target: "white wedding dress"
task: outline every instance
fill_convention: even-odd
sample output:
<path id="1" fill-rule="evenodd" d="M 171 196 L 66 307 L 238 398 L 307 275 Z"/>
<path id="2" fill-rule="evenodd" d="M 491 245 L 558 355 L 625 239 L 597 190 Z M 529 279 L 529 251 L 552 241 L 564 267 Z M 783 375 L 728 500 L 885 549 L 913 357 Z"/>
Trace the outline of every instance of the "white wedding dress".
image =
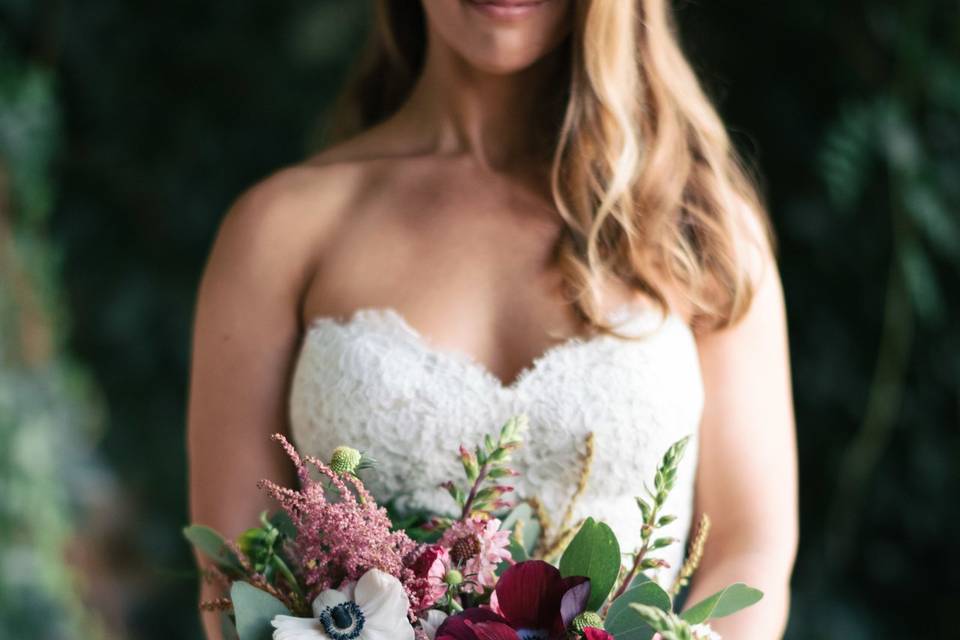
<path id="1" fill-rule="evenodd" d="M 362 308 L 344 321 L 326 317 L 314 319 L 305 333 L 293 377 L 290 399 L 292 437 L 300 450 L 326 460 L 337 445 L 348 445 L 367 452 L 379 463 L 362 476 L 381 505 L 391 499 L 402 509 L 455 513 L 454 502 L 439 483 L 464 478 L 457 451 L 461 442 L 472 449 L 487 433 L 494 434 L 510 416 L 525 412 L 530 425 L 513 465 L 522 474 L 513 482 L 519 497 L 537 496 L 555 523 L 561 519 L 576 488 L 588 433 L 595 433 L 595 459 L 585 494 L 576 504 L 574 522 L 588 515 L 605 522 L 615 531 L 624 553 L 639 547 L 642 518 L 634 498 L 652 484 L 657 464 L 668 447 L 683 436 L 692 435 L 664 513 L 678 516 L 663 532 L 682 541 L 653 554 L 671 564 L 654 578 L 668 588 L 682 563 L 692 514 L 699 425 L 703 406 L 703 388 L 696 345 L 689 327 L 674 313 L 665 318 L 651 307 L 624 306 L 609 316 L 625 334 L 655 332 L 637 342 L 607 335 L 571 338 L 550 348 L 508 385 L 466 354 L 436 348 L 390 308 Z"/>

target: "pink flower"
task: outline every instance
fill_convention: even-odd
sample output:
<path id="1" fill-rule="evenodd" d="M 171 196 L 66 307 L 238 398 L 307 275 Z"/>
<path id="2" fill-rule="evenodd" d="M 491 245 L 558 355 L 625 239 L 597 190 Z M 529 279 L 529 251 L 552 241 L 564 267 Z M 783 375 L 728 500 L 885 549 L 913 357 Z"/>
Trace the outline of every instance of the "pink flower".
<path id="1" fill-rule="evenodd" d="M 415 549 L 415 543 L 402 531 L 391 532 L 391 522 L 385 510 L 379 507 L 356 476 L 336 473 L 320 460 L 309 456 L 301 458 L 292 445 L 279 433 L 272 438 L 279 441 L 296 467 L 301 487 L 299 492 L 262 479 L 259 484 L 278 501 L 297 529 L 291 555 L 302 560 L 305 585 L 311 589 L 311 596 L 340 585 L 344 581 L 357 580 L 371 569 L 377 569 L 400 580 L 407 594 L 414 579 L 413 572 L 403 564 L 403 559 Z M 325 483 L 311 478 L 305 463 L 312 464 L 323 477 Z M 329 498 L 334 492 L 339 497 L 335 502 Z"/>
<path id="2" fill-rule="evenodd" d="M 418 581 L 418 587 L 415 599 L 417 603 L 417 611 L 429 608 L 445 595 L 448 585 L 443 581 L 451 563 L 449 551 L 438 543 L 423 548 L 412 563 L 410 567 Z"/>
<path id="3" fill-rule="evenodd" d="M 512 562 L 512 557 L 508 550 L 510 530 L 500 530 L 500 519 L 489 519 L 470 518 L 464 521 L 456 521 L 441 537 L 439 544 L 449 550 L 452 566 L 458 568 L 464 576 L 464 583 L 462 588 L 464 592 L 482 593 L 487 588 L 493 588 L 497 582 L 496 569 L 503 561 Z"/>
<path id="4" fill-rule="evenodd" d="M 591 627 L 587 627 L 583 632 L 585 640 L 614 640 L 614 637 L 606 631 L 602 629 Z"/>

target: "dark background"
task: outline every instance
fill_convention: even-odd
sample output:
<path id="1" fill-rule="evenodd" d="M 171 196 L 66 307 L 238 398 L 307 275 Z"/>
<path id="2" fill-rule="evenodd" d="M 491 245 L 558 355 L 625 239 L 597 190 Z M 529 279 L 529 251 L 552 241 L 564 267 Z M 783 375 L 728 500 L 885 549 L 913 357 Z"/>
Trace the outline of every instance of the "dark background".
<path id="1" fill-rule="evenodd" d="M 198 638 L 192 561 L 179 529 L 187 521 L 183 422 L 194 289 L 219 220 L 238 193 L 278 167 L 297 161 L 315 147 L 324 114 L 367 27 L 366 3 L 353 0 L 276 0 L 272 2 L 88 0 L 84 2 L 0 0 L 0 501 L 0 638 Z M 759 166 L 780 245 L 781 273 L 787 298 L 801 468 L 802 532 L 788 639 L 960 638 L 958 573 L 960 430 L 960 11 L 955 1 L 829 0 L 778 3 L 710 1 L 676 3 L 683 42 L 742 150 Z"/>

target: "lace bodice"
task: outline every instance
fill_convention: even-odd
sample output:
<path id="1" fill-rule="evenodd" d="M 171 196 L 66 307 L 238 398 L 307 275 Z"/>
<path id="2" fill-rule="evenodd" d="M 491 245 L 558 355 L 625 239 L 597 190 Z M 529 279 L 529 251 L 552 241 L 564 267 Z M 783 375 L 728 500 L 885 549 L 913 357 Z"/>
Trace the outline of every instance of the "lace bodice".
<path id="1" fill-rule="evenodd" d="M 328 317 L 315 318 L 306 331 L 293 376 L 290 399 L 292 436 L 301 450 L 327 460 L 335 447 L 344 443 L 367 452 L 379 462 L 375 470 L 363 472 L 366 483 L 381 504 L 392 499 L 400 509 L 455 513 L 455 505 L 439 483 L 463 477 L 457 453 L 460 443 L 473 447 L 486 433 L 494 433 L 511 415 L 526 413 L 530 426 L 513 464 L 522 475 L 514 483 L 519 497 L 536 496 L 555 522 L 560 521 L 576 488 L 589 432 L 595 433 L 594 467 L 584 494 L 576 505 L 574 522 L 589 515 L 610 524 L 626 553 L 639 545 L 642 518 L 633 498 L 652 482 L 657 464 L 669 445 L 685 435 L 692 435 L 666 512 L 678 517 L 664 532 L 685 541 L 654 554 L 671 564 L 655 577 L 664 586 L 671 584 L 682 561 L 691 517 L 703 391 L 696 346 L 690 329 L 677 314 L 664 317 L 652 308 L 622 307 L 609 316 L 625 334 L 653 333 L 638 342 L 604 334 L 572 338 L 553 346 L 508 385 L 466 354 L 435 348 L 391 308 L 363 308 L 342 322 Z"/>

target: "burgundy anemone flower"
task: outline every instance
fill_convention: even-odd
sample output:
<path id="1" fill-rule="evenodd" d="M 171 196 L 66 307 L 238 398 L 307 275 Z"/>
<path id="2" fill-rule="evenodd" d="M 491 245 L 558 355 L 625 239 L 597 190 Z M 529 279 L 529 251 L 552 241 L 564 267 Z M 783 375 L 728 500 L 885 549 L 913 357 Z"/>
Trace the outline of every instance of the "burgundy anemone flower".
<path id="1" fill-rule="evenodd" d="M 544 561 L 533 560 L 518 563 L 508 568 L 501 576 L 495 588 L 495 600 L 491 604 L 492 608 L 472 608 L 446 619 L 437 631 L 436 640 L 559 640 L 565 637 L 567 627 L 574 618 L 584 611 L 590 592 L 590 581 L 582 576 L 562 578 L 558 569 Z"/>

